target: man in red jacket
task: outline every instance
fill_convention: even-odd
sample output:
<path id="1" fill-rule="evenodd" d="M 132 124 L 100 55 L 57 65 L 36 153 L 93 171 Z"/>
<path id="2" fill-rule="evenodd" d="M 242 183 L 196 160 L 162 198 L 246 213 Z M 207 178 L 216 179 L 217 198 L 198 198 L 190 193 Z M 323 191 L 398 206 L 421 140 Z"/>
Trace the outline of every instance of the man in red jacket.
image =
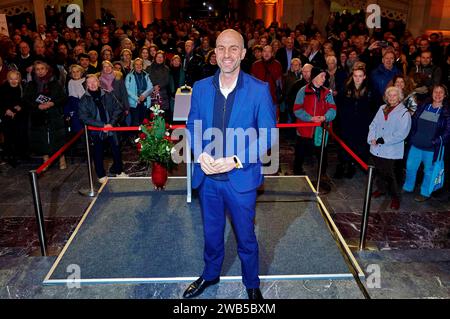
<path id="1" fill-rule="evenodd" d="M 262 55 L 262 59 L 257 61 L 252 64 L 251 70 L 251 74 L 257 78 L 269 84 L 270 92 L 272 97 L 273 103 L 277 108 L 277 120 L 279 116 L 279 105 L 281 97 L 277 92 L 281 92 L 282 67 L 280 63 L 273 56 L 272 48 L 270 45 L 266 45 L 263 49 Z"/>
<path id="2" fill-rule="evenodd" d="M 326 122 L 330 122 L 336 117 L 336 107 L 331 90 L 323 86 L 326 79 L 326 72 L 322 69 L 313 66 L 311 73 L 311 82 L 301 88 L 297 94 L 294 104 L 294 113 L 297 118 L 297 123 L 314 122 L 319 123 Z M 314 138 L 317 130 L 321 130 L 321 127 L 299 127 L 297 130 L 297 138 L 295 150 L 294 171 L 294 175 L 305 175 L 303 168 L 303 164 L 305 156 L 311 154 L 313 150 L 320 151 L 319 145 L 315 145 Z M 325 150 L 323 161 L 323 172 L 325 175 L 327 163 L 327 154 Z"/>

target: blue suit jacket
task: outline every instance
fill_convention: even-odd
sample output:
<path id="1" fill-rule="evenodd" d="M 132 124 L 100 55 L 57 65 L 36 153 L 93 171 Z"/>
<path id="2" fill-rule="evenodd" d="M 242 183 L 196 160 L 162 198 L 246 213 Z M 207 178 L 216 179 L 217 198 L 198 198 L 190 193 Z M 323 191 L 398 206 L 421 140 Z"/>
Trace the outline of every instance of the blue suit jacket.
<path id="1" fill-rule="evenodd" d="M 246 192 L 258 188 L 263 181 L 261 158 L 274 143 L 278 143 L 278 136 L 272 136 L 271 129 L 276 129 L 276 113 L 270 93 L 268 84 L 257 79 L 241 71 L 241 81 L 236 87 L 236 93 L 234 103 L 227 128 L 246 130 L 253 127 L 258 133 L 260 129 L 266 129 L 267 134 L 259 134 L 254 138 L 246 138 L 244 143 L 238 143 L 238 139 L 233 133 L 227 134 L 227 142 L 234 139 L 234 147 L 231 154 L 224 151 L 224 157 L 237 155 L 243 164 L 243 168 L 230 171 L 228 175 L 232 187 L 238 192 Z M 188 133 L 188 141 L 194 154 L 194 166 L 192 184 L 192 188 L 198 188 L 206 176 L 197 162 L 198 157 L 212 141 L 208 138 L 203 138 L 207 129 L 212 127 L 213 119 L 213 113 L 216 90 L 212 76 L 195 82 L 192 92 L 191 107 L 187 123 Z M 193 126 L 197 122 L 197 129 Z M 258 161 L 249 160 L 253 158 Z"/>

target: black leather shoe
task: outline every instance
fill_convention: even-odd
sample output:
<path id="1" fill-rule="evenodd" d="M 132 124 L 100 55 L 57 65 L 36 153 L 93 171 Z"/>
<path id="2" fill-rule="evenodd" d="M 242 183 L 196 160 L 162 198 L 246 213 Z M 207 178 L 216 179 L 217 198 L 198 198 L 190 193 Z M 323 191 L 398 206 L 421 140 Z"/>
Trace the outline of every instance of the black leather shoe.
<path id="1" fill-rule="evenodd" d="M 197 280 L 190 284 L 183 294 L 183 298 L 191 298 L 195 297 L 199 295 L 208 287 L 216 284 L 220 281 L 220 277 L 210 281 L 203 279 L 203 277 L 199 277 Z"/>
<path id="2" fill-rule="evenodd" d="M 262 300 L 264 299 L 261 292 L 259 288 L 249 288 L 251 289 L 247 289 L 248 299 L 251 300 Z"/>

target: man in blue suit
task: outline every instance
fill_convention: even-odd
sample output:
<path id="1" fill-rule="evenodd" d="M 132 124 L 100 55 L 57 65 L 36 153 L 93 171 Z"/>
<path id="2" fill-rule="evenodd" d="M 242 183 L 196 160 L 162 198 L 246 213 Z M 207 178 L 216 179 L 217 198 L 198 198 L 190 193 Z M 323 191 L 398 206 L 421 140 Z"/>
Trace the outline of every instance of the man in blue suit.
<path id="1" fill-rule="evenodd" d="M 263 182 L 262 159 L 277 138 L 275 111 L 268 85 L 241 71 L 240 64 L 245 56 L 244 41 L 241 35 L 231 28 L 222 32 L 217 38 L 215 51 L 219 68 L 215 75 L 194 83 L 191 106 L 187 124 L 189 132 L 188 140 L 193 151 L 195 160 L 192 184 L 193 188 L 198 188 L 203 217 L 204 237 L 204 257 L 205 265 L 202 275 L 187 288 L 183 295 L 184 298 L 191 298 L 199 295 L 208 287 L 219 282 L 221 269 L 224 258 L 224 248 L 225 210 L 229 212 L 234 228 L 238 245 L 238 254 L 241 261 L 243 282 L 247 290 L 249 299 L 262 299 L 258 274 L 259 270 L 258 245 L 254 229 L 254 224 L 257 189 Z"/>

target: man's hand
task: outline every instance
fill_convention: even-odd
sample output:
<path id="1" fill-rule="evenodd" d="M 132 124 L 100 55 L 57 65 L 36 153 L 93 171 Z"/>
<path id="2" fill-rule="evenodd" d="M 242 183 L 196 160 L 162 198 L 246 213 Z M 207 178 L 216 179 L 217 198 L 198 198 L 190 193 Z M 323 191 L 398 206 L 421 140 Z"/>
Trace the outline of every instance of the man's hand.
<path id="1" fill-rule="evenodd" d="M 52 102 L 45 102 L 47 103 L 43 103 L 38 106 L 39 109 L 42 110 L 46 110 L 54 106 L 54 103 Z"/>
<path id="2" fill-rule="evenodd" d="M 12 112 L 9 108 L 5 113 L 5 115 L 10 117 L 13 118 L 14 118 L 15 114 L 16 113 Z"/>
<path id="3" fill-rule="evenodd" d="M 43 104 L 39 104 L 38 108 L 40 109 L 38 110 L 46 110 L 50 107 L 45 103 Z"/>
<path id="4" fill-rule="evenodd" d="M 110 124 L 106 124 L 105 123 L 104 128 L 111 128 L 114 127 Z"/>
<path id="5" fill-rule="evenodd" d="M 325 121 L 325 116 L 315 116 L 311 118 L 312 123 L 313 122 L 320 123 L 324 121 Z"/>
<path id="6" fill-rule="evenodd" d="M 15 108 L 14 109 L 18 112 L 20 112 L 22 108 L 18 105 L 17 105 L 13 107 Z"/>
<path id="7" fill-rule="evenodd" d="M 226 158 L 221 158 L 214 161 L 212 165 L 218 172 L 219 173 L 224 173 L 228 172 L 232 170 L 236 167 L 236 163 L 234 161 L 233 157 L 224 157 Z"/>
<path id="8" fill-rule="evenodd" d="M 380 48 L 380 44 L 379 46 L 380 41 L 376 41 L 372 43 L 368 48 L 369 52 L 370 51 L 374 49 Z"/>
<path id="9" fill-rule="evenodd" d="M 376 139 L 372 139 L 371 141 L 371 145 L 375 145 L 373 146 L 377 145 Z"/>
<path id="10" fill-rule="evenodd" d="M 307 58 L 311 53 L 312 51 L 312 47 L 310 46 L 308 46 L 305 51 L 304 54 Z"/>
<path id="11" fill-rule="evenodd" d="M 211 165 L 214 163 L 214 159 L 208 154 L 207 153 L 203 153 L 199 155 L 198 161 L 201 166 L 201 168 L 206 175 L 216 174 L 219 172 Z"/>
<path id="12" fill-rule="evenodd" d="M 145 102 L 145 96 L 141 95 L 139 97 L 139 101 L 141 104 L 144 100 Z"/>

